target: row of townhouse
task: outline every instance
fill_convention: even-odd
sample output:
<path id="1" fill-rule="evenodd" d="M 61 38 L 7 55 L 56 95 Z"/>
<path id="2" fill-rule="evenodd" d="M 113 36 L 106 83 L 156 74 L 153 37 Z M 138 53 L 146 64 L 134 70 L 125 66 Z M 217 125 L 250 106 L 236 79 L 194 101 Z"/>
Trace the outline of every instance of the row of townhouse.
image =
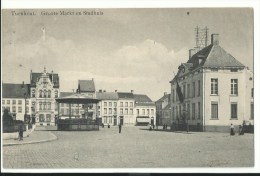
<path id="1" fill-rule="evenodd" d="M 136 125 L 140 125 L 155 124 L 156 116 L 156 112 L 155 103 L 146 95 L 139 94 L 135 94 L 131 91 L 132 92 L 108 92 L 100 90 L 94 94 L 99 101 L 97 105 L 93 104 L 89 104 L 88 111 L 88 118 L 94 119 L 99 118 L 103 124 L 108 125 L 118 125 L 120 124 L 129 126 Z M 71 105 L 71 118 L 80 118 L 84 117 L 84 110 L 82 105 L 78 105 L 74 104 L 75 105 Z M 61 104 L 60 107 L 61 118 L 68 118 L 69 114 L 69 108 L 68 104 Z M 73 92 L 61 92 L 61 96 L 68 96 L 73 94 Z M 93 82 L 89 84 L 95 84 Z M 94 89 L 91 91 L 94 93 Z"/>

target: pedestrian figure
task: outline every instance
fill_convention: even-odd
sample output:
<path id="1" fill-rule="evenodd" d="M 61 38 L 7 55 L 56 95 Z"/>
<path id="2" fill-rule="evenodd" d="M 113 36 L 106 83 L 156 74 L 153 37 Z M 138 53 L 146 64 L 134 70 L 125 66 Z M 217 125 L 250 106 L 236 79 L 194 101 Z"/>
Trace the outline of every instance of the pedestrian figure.
<path id="1" fill-rule="evenodd" d="M 120 123 L 119 126 L 119 133 L 121 133 L 121 128 L 122 128 Z"/>
<path id="2" fill-rule="evenodd" d="M 110 124 L 108 124 L 108 128 L 110 128 Z"/>
<path id="3" fill-rule="evenodd" d="M 239 135 L 244 135 L 244 131 L 243 126 L 239 125 Z"/>
<path id="4" fill-rule="evenodd" d="M 103 122 L 101 126 L 102 126 L 103 129 L 104 127 L 104 123 Z"/>
<path id="5" fill-rule="evenodd" d="M 231 124 L 230 129 L 230 135 L 233 135 L 231 136 L 235 135 L 234 127 L 233 124 Z"/>
<path id="6" fill-rule="evenodd" d="M 165 126 L 165 130 L 167 131 L 167 123 Z"/>
<path id="7" fill-rule="evenodd" d="M 165 124 L 163 124 L 163 130 L 165 130 Z"/>
<path id="8" fill-rule="evenodd" d="M 153 123 L 153 128 L 154 130 L 155 126 Z"/>
<path id="9" fill-rule="evenodd" d="M 149 130 L 150 132 L 152 129 L 152 125 L 150 123 Z"/>
<path id="10" fill-rule="evenodd" d="M 21 122 L 18 127 L 19 135 L 19 140 L 23 140 L 23 124 Z"/>

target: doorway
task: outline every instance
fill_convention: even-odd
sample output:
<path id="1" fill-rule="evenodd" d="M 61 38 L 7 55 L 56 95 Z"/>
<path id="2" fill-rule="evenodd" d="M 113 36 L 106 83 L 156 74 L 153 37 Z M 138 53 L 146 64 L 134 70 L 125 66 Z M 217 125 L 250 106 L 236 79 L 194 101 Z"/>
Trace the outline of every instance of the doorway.
<path id="1" fill-rule="evenodd" d="M 123 116 L 120 116 L 120 124 L 123 125 Z"/>

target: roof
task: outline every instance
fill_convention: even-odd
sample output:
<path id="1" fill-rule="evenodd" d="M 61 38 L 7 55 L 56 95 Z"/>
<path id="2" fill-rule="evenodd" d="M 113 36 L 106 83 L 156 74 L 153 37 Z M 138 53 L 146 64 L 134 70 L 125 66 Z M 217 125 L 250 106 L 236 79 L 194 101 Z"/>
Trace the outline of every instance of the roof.
<path id="1" fill-rule="evenodd" d="M 24 96 L 25 94 L 29 96 L 30 96 L 30 85 L 28 84 L 17 84 L 7 83 L 3 83 L 2 86 L 2 97 L 5 98 L 24 98 Z"/>
<path id="2" fill-rule="evenodd" d="M 60 92 L 60 97 L 65 97 L 75 94 L 74 92 Z"/>
<path id="3" fill-rule="evenodd" d="M 155 103 L 153 102 L 136 102 L 135 105 L 138 106 L 155 106 Z"/>
<path id="4" fill-rule="evenodd" d="M 93 78 L 92 80 L 79 80 L 78 83 L 79 87 L 81 92 L 95 92 L 95 86 Z"/>
<path id="5" fill-rule="evenodd" d="M 123 99 L 134 99 L 134 97 L 133 93 L 123 92 L 118 92 L 118 98 Z"/>
<path id="6" fill-rule="evenodd" d="M 171 106 L 169 102 L 167 105 L 168 106 L 166 106 L 161 110 L 169 110 Z"/>
<path id="7" fill-rule="evenodd" d="M 72 93 L 74 94 L 64 97 L 60 97 L 55 99 L 57 102 L 62 103 L 66 103 L 81 104 L 94 103 L 98 103 L 99 101 L 99 100 L 83 93 Z"/>
<path id="8" fill-rule="evenodd" d="M 200 67 L 206 68 L 209 67 L 214 68 L 235 67 L 240 68 L 244 68 L 245 66 L 237 60 L 230 54 L 223 49 L 222 47 L 217 44 L 209 44 L 211 45 L 205 47 L 192 56 L 187 62 L 188 63 L 183 63 L 179 68 L 181 67 L 186 69 L 182 70 L 179 69 L 177 74 L 179 78 L 180 77 L 185 74 Z M 174 80 L 177 77 L 175 76 Z"/>
<path id="9" fill-rule="evenodd" d="M 136 102 L 152 102 L 152 101 L 147 95 L 141 94 L 133 94 L 134 98 Z"/>
<path id="10" fill-rule="evenodd" d="M 118 94 L 115 92 L 97 92 L 96 95 L 97 99 L 102 100 L 118 100 Z"/>
<path id="11" fill-rule="evenodd" d="M 168 98 L 169 100 L 170 98 L 170 94 L 167 94 L 165 95 L 155 102 L 161 102 Z"/>
<path id="12" fill-rule="evenodd" d="M 47 76 L 48 74 L 50 80 L 54 83 L 54 87 L 59 88 L 59 77 L 57 73 L 47 73 Z M 30 84 L 31 82 L 31 87 L 35 87 L 36 85 L 36 83 L 43 73 L 35 73 L 31 72 L 31 77 Z"/>

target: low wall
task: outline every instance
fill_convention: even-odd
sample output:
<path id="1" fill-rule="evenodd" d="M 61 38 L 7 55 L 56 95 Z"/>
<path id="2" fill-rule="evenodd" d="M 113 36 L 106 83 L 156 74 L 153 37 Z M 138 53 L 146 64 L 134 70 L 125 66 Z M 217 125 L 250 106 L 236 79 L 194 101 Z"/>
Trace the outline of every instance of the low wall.
<path id="1" fill-rule="evenodd" d="M 3 140 L 16 139 L 18 139 L 19 135 L 18 132 L 13 132 L 9 133 L 4 133 L 2 134 Z M 25 132 L 24 130 L 23 137 L 27 137 L 31 134 L 30 133 L 34 131 L 35 125 L 33 125 L 33 127 L 29 130 L 28 131 L 28 126 L 24 128 L 27 130 Z"/>

